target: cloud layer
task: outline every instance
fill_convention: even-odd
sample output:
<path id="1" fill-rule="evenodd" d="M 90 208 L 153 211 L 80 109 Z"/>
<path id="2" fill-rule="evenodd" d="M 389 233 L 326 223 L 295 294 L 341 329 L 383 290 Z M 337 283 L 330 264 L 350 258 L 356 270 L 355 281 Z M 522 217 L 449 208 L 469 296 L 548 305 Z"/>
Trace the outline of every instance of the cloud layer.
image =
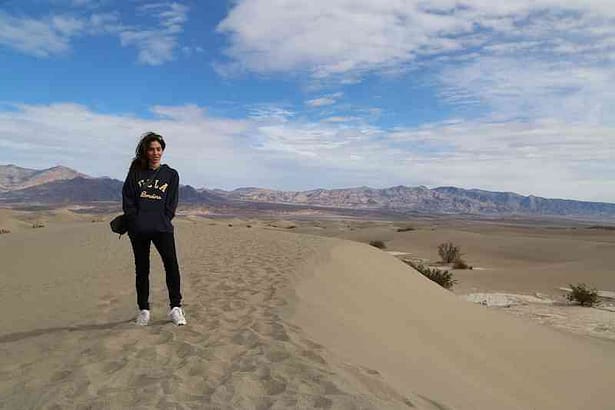
<path id="1" fill-rule="evenodd" d="M 420 0 L 315 0 L 308 2 L 292 2 L 261 0 L 240 0 L 218 27 L 219 32 L 228 34 L 230 38 L 228 55 L 248 69 L 263 72 L 307 70 L 316 75 L 328 75 L 356 70 L 370 70 L 399 65 L 421 58 L 439 56 L 461 57 L 480 52 L 495 54 L 535 51 L 566 55 L 595 54 L 606 50 L 613 51 L 613 21 L 615 10 L 607 1 L 584 1 L 524 0 L 512 2 L 438 0 L 427 2 Z"/>
<path id="2" fill-rule="evenodd" d="M 284 110 L 261 109 L 258 114 L 240 120 L 208 116 L 206 108 L 195 106 L 152 106 L 153 119 L 96 113 L 83 106 L 72 104 L 22 105 L 0 111 L 0 163 L 16 162 L 20 165 L 38 168 L 63 164 L 97 176 L 106 175 L 122 179 L 139 136 L 146 130 L 160 131 L 170 143 L 164 159 L 179 169 L 184 184 L 232 189 L 241 186 L 259 186 L 284 189 L 328 188 L 367 185 L 382 187 L 400 184 L 436 186 L 449 185 L 552 197 L 615 202 L 615 190 L 613 153 L 615 149 L 615 129 L 598 126 L 572 126 L 558 121 L 503 123 L 485 121 L 436 123 L 413 128 L 384 129 L 371 126 L 329 122 L 305 122 L 293 119 L 292 113 Z"/>
<path id="3" fill-rule="evenodd" d="M 601 0 L 580 1 L 524 0 L 511 2 L 438 0 L 428 2 L 421 0 L 315 0 L 307 2 L 292 2 L 261 0 L 240 0 L 216 29 L 228 36 L 228 72 L 252 71 L 262 73 L 308 74 L 313 80 L 328 81 L 335 78 L 340 84 L 356 82 L 366 74 L 397 75 L 418 70 L 430 74 L 442 98 L 451 104 L 462 108 L 472 107 L 494 117 L 523 118 L 556 117 L 575 121 L 610 122 L 615 103 L 615 9 L 611 1 Z M 326 103 L 331 100 L 314 100 L 313 104 Z"/>
<path id="4" fill-rule="evenodd" d="M 308 1 L 234 0 L 226 16 L 214 26 L 188 33 L 197 37 L 190 47 L 183 43 L 189 8 L 178 2 L 133 2 L 121 11 L 108 11 L 112 0 L 52 0 L 65 11 L 29 17 L 0 11 L 0 45 L 40 58 L 69 54 L 78 38 L 107 35 L 123 47 L 135 48 L 140 63 L 157 66 L 173 60 L 180 49 L 185 57 L 206 55 L 219 74 L 247 75 L 240 80 L 260 79 L 273 92 L 250 96 L 250 87 L 226 88 L 240 95 L 235 112 L 245 112 L 242 118 L 211 116 L 206 108 L 197 105 L 151 106 L 152 118 L 98 113 L 83 105 L 67 104 L 0 106 L 0 160 L 38 168 L 62 163 L 96 175 L 122 177 L 139 135 L 150 129 L 160 131 L 172 141 L 167 155 L 171 162 L 178 163 L 187 183 L 224 188 L 251 185 L 288 189 L 369 185 L 380 187 L 396 185 L 450 185 L 512 191 L 524 194 L 615 202 L 615 116 L 615 9 L 611 0 L 521 0 L 513 2 L 485 0 L 314 0 Z M 421 124 L 418 107 L 423 96 L 433 104 L 422 112 L 449 120 L 410 127 L 398 124 Z M 370 94 L 376 77 L 388 77 L 395 93 Z M 223 36 L 222 49 L 204 51 L 204 44 L 220 44 L 213 31 Z M 254 103 L 272 95 L 296 101 Z M 409 121 L 404 115 L 405 104 L 417 109 Z M 194 79 L 196 87 L 219 79 Z M 128 23 L 125 15 L 134 12 L 137 18 Z M 225 112 L 223 102 L 214 111 Z M 232 86 L 233 76 L 224 79 Z M 77 101 L 69 94 L 65 101 Z"/>
<path id="5" fill-rule="evenodd" d="M 79 37 L 107 35 L 118 36 L 121 46 L 134 47 L 138 50 L 138 62 L 149 65 L 159 65 L 174 59 L 176 50 L 180 47 L 178 39 L 187 20 L 188 6 L 173 2 L 148 4 L 137 7 L 136 11 L 139 19 L 153 19 L 156 24 L 123 24 L 118 13 L 93 11 L 87 6 L 91 6 L 89 1 L 78 1 L 70 3 L 86 10 L 74 10 L 37 17 L 17 16 L 0 11 L 0 45 L 14 49 L 26 54 L 41 58 L 65 54 L 71 51 L 71 43 Z"/>

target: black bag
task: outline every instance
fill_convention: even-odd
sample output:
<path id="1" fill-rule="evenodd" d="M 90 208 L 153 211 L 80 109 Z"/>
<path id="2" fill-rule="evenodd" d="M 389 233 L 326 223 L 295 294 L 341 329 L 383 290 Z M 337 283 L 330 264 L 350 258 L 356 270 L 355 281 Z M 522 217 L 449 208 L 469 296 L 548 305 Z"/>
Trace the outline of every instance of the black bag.
<path id="1" fill-rule="evenodd" d="M 126 215 L 122 214 L 117 216 L 110 222 L 110 224 L 111 230 L 115 233 L 117 233 L 121 235 L 126 233 L 128 230 Z"/>
<path id="2" fill-rule="evenodd" d="M 127 218 L 125 214 L 120 214 L 113 219 L 110 223 L 110 227 L 112 232 L 120 234 L 119 238 L 128 231 L 128 223 Z M 153 175 L 149 179 L 145 181 L 144 186 L 149 185 L 155 178 L 162 167 L 162 164 Z"/>

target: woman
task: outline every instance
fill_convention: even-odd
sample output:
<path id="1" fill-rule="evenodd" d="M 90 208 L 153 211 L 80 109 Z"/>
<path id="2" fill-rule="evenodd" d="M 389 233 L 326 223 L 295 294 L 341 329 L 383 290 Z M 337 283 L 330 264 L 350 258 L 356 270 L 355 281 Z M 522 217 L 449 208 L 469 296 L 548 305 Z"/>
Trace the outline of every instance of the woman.
<path id="1" fill-rule="evenodd" d="M 170 304 L 169 318 L 177 325 L 186 325 L 186 320 L 181 306 L 180 277 L 175 245 L 174 227 L 171 221 L 174 217 L 178 202 L 179 182 L 179 175 L 177 171 L 165 164 L 161 164 L 161 158 L 166 145 L 162 136 L 152 132 L 143 135 L 136 149 L 136 155 L 132 162 L 122 189 L 123 209 L 128 225 L 128 235 L 131 241 L 135 262 L 137 302 L 139 311 L 136 321 L 137 325 L 148 325 L 150 318 L 149 291 L 150 245 L 152 241 L 163 261 Z"/>

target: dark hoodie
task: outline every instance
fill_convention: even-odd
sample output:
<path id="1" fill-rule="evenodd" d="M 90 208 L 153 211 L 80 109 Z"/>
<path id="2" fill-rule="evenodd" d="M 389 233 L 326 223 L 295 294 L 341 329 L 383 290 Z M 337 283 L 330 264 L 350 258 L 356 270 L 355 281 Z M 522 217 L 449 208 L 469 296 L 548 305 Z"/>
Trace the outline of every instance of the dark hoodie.
<path id="1" fill-rule="evenodd" d="M 123 210 L 127 218 L 129 234 L 134 233 L 173 232 L 174 227 L 171 221 L 174 217 L 178 202 L 179 184 L 179 175 L 177 171 L 165 164 L 161 164 L 157 176 L 146 187 L 143 183 L 157 171 L 150 168 L 146 170 L 136 169 L 128 173 L 122 189 L 122 200 Z"/>

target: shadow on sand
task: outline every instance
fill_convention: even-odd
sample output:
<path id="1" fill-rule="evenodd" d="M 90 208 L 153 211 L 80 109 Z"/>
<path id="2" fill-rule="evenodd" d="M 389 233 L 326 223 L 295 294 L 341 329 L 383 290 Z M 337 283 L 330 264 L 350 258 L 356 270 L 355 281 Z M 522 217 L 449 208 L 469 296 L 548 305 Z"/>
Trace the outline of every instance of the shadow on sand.
<path id="1" fill-rule="evenodd" d="M 60 327 L 40 329 L 33 330 L 0 335 L 0 343 L 8 343 L 18 341 L 29 338 L 66 331 L 72 332 L 73 331 L 102 330 L 112 329 L 118 326 L 128 324 L 132 324 L 135 328 L 139 328 L 141 326 L 134 325 L 134 318 L 130 319 L 106 323 L 92 324 L 87 324 L 75 326 Z M 167 324 L 170 322 L 168 320 L 151 321 L 148 327 Z"/>

